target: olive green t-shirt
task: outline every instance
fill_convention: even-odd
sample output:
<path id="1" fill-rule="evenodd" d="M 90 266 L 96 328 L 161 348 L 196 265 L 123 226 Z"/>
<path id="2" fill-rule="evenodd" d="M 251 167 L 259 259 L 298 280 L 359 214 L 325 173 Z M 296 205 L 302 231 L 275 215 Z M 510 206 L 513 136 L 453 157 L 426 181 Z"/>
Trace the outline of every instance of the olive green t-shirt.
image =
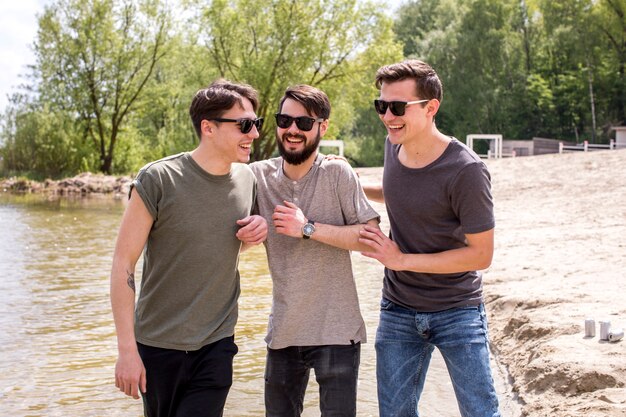
<path id="1" fill-rule="evenodd" d="M 239 227 L 236 221 L 249 215 L 253 209 L 256 186 L 255 178 L 248 166 L 234 163 L 229 174 L 221 176 L 212 175 L 203 170 L 188 153 L 181 153 L 149 164 L 142 168 L 132 184 L 154 220 L 144 252 L 144 264 L 140 291 L 135 314 L 135 330 L 137 342 L 156 347 L 181 350 L 196 350 L 208 344 L 233 335 L 238 313 L 237 301 L 240 292 L 238 266 L 238 259 L 241 243 L 235 235 Z"/>

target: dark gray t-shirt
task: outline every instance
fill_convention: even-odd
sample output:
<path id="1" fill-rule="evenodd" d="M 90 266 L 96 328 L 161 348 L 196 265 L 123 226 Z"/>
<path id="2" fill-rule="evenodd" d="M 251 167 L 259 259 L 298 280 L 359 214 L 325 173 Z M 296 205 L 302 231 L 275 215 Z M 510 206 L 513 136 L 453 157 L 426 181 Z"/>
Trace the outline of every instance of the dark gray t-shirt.
<path id="1" fill-rule="evenodd" d="M 240 288 L 238 262 L 241 243 L 235 235 L 239 227 L 236 221 L 249 215 L 253 209 L 255 198 L 255 178 L 249 167 L 243 164 L 233 164 L 229 174 L 218 176 L 207 173 L 194 161 L 189 153 L 182 153 L 149 164 L 142 168 L 132 184 L 153 218 L 154 222 L 148 238 L 144 254 L 144 267 L 135 316 L 135 334 L 138 342 L 155 347 L 191 351 L 233 335 L 238 313 L 237 304 Z"/>
<path id="2" fill-rule="evenodd" d="M 465 234 L 479 233 L 492 229 L 495 225 L 489 173 L 485 165 L 474 152 L 454 138 L 439 158 L 424 168 L 409 168 L 401 164 L 398 158 L 400 145 L 393 145 L 386 139 L 383 181 L 383 191 L 390 223 L 390 236 L 404 253 L 436 253 L 466 246 Z M 429 274 L 385 269 L 383 296 L 395 303 L 422 312 L 435 312 L 457 307 L 479 305 L 482 301 L 482 274 L 476 271 L 450 274 Z"/>

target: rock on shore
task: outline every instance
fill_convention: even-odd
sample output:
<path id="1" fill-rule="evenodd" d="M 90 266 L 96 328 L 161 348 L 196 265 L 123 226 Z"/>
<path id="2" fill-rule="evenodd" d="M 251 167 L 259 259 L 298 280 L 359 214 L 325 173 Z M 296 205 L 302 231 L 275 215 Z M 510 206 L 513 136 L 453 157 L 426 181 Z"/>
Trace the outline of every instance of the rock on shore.
<path id="1" fill-rule="evenodd" d="M 46 193 L 63 196 L 66 195 L 73 196 L 95 194 L 103 194 L 126 195 L 133 177 L 128 176 L 116 177 L 86 172 L 71 178 L 67 178 L 60 180 L 54 180 L 48 179 L 42 182 L 33 181 L 21 178 L 13 178 L 5 179 L 0 181 L 0 190 L 4 192 L 25 193 Z"/>

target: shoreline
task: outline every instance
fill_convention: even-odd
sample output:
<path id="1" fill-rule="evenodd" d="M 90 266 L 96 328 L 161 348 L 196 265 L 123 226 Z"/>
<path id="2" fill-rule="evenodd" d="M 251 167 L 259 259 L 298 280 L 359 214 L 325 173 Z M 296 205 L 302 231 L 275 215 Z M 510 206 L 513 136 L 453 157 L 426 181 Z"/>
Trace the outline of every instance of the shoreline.
<path id="1" fill-rule="evenodd" d="M 116 176 L 100 174 L 94 174 L 90 172 L 85 172 L 75 176 L 57 180 L 47 179 L 43 181 L 37 181 L 13 177 L 0 179 L 0 191 L 16 194 L 41 194 L 64 197 L 85 197 L 93 194 L 100 195 L 112 195 L 116 197 L 127 195 L 133 178 L 129 176 Z"/>

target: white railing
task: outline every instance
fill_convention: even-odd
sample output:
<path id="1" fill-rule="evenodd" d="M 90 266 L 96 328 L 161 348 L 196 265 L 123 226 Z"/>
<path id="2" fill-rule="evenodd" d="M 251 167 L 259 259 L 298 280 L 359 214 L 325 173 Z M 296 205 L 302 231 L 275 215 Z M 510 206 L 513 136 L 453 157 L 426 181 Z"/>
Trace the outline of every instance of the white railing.
<path id="1" fill-rule="evenodd" d="M 320 146 L 323 147 L 337 147 L 339 150 L 339 156 L 344 157 L 344 145 L 343 140 L 321 140 L 320 142 Z"/>
<path id="2" fill-rule="evenodd" d="M 513 150 L 510 152 L 506 152 L 502 151 L 500 155 L 501 158 L 505 158 L 509 157 L 512 158 L 516 157 L 516 152 L 517 151 Z M 494 153 L 490 150 L 488 150 L 486 155 L 478 155 L 481 156 L 485 156 L 489 159 L 495 158 L 495 153 Z"/>
<path id="3" fill-rule="evenodd" d="M 482 158 L 487 157 L 488 159 L 495 158 L 502 158 L 502 143 L 503 139 L 501 134 L 471 134 L 466 136 L 466 145 L 474 152 L 473 145 L 474 140 L 480 140 L 494 141 L 494 151 L 488 150 L 488 154 L 476 154 Z"/>
<path id="4" fill-rule="evenodd" d="M 585 152 L 600 150 L 612 150 L 616 149 L 616 145 L 615 140 L 612 139 L 609 144 L 589 144 L 588 141 L 584 141 L 582 144 L 578 144 L 573 146 L 569 145 L 565 145 L 561 142 L 559 142 L 559 153 L 580 151 Z"/>

